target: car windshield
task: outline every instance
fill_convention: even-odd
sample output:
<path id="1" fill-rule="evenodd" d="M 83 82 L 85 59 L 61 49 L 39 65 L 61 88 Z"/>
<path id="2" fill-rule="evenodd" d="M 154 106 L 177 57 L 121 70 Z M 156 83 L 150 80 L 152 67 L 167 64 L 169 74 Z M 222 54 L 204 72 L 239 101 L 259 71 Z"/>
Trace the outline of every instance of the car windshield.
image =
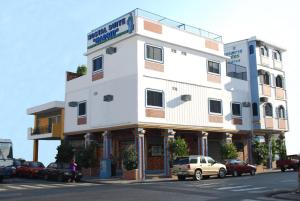
<path id="1" fill-rule="evenodd" d="M 33 167 L 42 167 L 43 169 L 44 165 L 42 163 L 38 162 L 32 162 L 30 166 Z"/>
<path id="2" fill-rule="evenodd" d="M 69 167 L 70 165 L 66 163 L 61 163 L 59 164 L 58 165 L 58 169 L 69 169 Z"/>

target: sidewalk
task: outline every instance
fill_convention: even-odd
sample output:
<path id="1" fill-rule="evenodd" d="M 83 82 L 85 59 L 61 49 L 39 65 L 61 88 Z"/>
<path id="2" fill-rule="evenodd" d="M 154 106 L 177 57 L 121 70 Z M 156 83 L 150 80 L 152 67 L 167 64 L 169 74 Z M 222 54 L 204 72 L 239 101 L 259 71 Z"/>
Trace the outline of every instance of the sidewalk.
<path id="1" fill-rule="evenodd" d="M 287 192 L 283 192 L 277 193 L 272 195 L 272 198 L 282 199 L 284 200 L 288 200 L 299 201 L 300 199 L 300 192 L 292 191 L 285 191 Z"/>
<path id="2" fill-rule="evenodd" d="M 106 179 L 102 179 L 98 177 L 83 177 L 82 180 L 84 182 L 92 183 L 107 184 L 123 184 L 142 183 L 163 182 L 177 181 L 177 176 L 174 176 L 171 178 L 163 176 L 163 174 L 147 174 L 146 176 L 146 180 L 142 181 L 132 180 L 125 180 L 120 177 L 114 177 Z M 264 172 L 257 173 L 257 174 L 276 173 L 281 171 L 277 169 L 265 169 Z"/>
<path id="3" fill-rule="evenodd" d="M 98 177 L 85 177 L 81 179 L 83 180 L 81 181 L 90 183 L 107 184 L 123 184 L 142 183 L 146 183 L 157 182 L 176 181 L 177 179 L 178 178 L 173 176 L 172 178 L 166 177 L 165 177 L 161 174 L 150 174 L 152 175 L 147 175 L 145 180 L 144 181 L 130 180 L 125 180 L 120 177 L 114 177 L 106 179 L 102 179 Z"/>

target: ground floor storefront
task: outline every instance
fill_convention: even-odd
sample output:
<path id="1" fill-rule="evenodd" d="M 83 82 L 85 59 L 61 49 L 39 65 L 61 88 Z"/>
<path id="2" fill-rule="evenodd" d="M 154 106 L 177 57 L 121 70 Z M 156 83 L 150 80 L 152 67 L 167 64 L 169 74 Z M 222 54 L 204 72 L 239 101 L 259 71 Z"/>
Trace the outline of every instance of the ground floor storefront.
<path id="1" fill-rule="evenodd" d="M 146 174 L 162 173 L 167 177 L 171 175 L 171 155 L 169 143 L 172 139 L 180 137 L 184 139 L 188 146 L 188 151 L 189 155 L 202 155 L 211 157 L 218 161 L 222 162 L 221 151 L 222 144 L 232 142 L 236 146 L 238 153 L 238 157 L 240 160 L 249 161 L 250 136 L 249 133 L 234 133 L 222 132 L 194 131 L 166 129 L 140 128 L 132 128 L 126 129 L 85 133 L 73 135 L 67 135 L 66 138 L 72 145 L 74 149 L 86 146 L 91 143 L 96 143 L 97 147 L 96 152 L 98 166 L 91 171 L 93 176 L 99 175 L 103 177 L 118 176 L 122 175 L 124 171 L 122 163 L 124 150 L 132 144 L 136 149 L 138 160 L 138 179 L 143 180 Z M 110 168 L 101 167 L 103 166 L 108 166 L 101 161 L 110 160 Z"/>

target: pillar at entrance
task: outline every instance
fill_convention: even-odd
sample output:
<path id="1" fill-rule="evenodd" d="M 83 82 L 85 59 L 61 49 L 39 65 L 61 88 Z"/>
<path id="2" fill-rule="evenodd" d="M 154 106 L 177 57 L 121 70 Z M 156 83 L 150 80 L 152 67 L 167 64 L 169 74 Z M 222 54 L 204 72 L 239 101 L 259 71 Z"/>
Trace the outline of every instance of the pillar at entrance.
<path id="1" fill-rule="evenodd" d="M 267 167 L 271 169 L 272 169 L 272 160 L 273 156 L 272 151 L 272 134 L 266 134 L 265 137 L 265 142 L 267 143 L 268 147 L 268 165 Z"/>
<path id="2" fill-rule="evenodd" d="M 89 146 L 91 142 L 92 133 L 91 135 L 91 133 L 87 133 L 84 135 L 85 141 L 85 148 Z"/>
<path id="3" fill-rule="evenodd" d="M 207 141 L 208 133 L 206 132 L 202 132 L 198 134 L 198 153 L 199 155 L 208 156 L 208 139 Z"/>
<path id="4" fill-rule="evenodd" d="M 174 136 L 176 132 L 172 129 L 169 129 L 163 133 L 164 141 L 164 175 L 167 177 L 171 176 L 170 167 L 170 158 L 171 160 L 170 153 L 170 146 L 169 141 L 174 139 Z"/>
<path id="5" fill-rule="evenodd" d="M 111 135 L 109 131 L 104 131 L 102 135 L 103 137 L 103 159 L 108 159 L 110 158 L 111 150 Z"/>
<path id="6" fill-rule="evenodd" d="M 232 136 L 234 136 L 230 133 L 226 133 L 225 143 L 229 143 L 228 144 L 232 143 Z"/>
<path id="7" fill-rule="evenodd" d="M 138 180 L 141 181 L 145 180 L 145 139 L 144 134 L 145 136 L 145 130 L 143 128 L 139 128 L 137 129 L 136 140 L 137 149 L 138 161 Z"/>
<path id="8" fill-rule="evenodd" d="M 39 146 L 39 142 L 36 138 L 36 140 L 34 140 L 33 149 L 33 161 L 38 161 L 38 152 Z"/>

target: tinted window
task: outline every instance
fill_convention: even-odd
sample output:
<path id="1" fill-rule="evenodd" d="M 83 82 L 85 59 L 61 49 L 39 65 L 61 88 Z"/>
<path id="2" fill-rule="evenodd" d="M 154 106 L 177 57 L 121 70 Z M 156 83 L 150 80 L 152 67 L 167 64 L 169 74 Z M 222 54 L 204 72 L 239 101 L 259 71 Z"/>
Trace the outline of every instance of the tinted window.
<path id="1" fill-rule="evenodd" d="M 33 162 L 29 165 L 32 167 L 44 167 L 44 165 L 42 163 L 38 162 Z"/>
<path id="2" fill-rule="evenodd" d="M 215 62 L 211 61 L 208 61 L 208 72 L 219 74 L 220 74 L 220 63 Z"/>
<path id="3" fill-rule="evenodd" d="M 252 103 L 253 116 L 258 116 L 258 108 L 257 103 Z"/>
<path id="4" fill-rule="evenodd" d="M 158 91 L 155 91 L 147 90 L 147 106 L 150 106 L 163 107 L 163 93 Z"/>
<path id="5" fill-rule="evenodd" d="M 149 59 L 161 62 L 163 61 L 163 55 L 162 48 L 152 46 L 148 45 L 146 45 L 146 58 Z"/>
<path id="6" fill-rule="evenodd" d="M 183 157 L 185 158 L 178 158 L 172 163 L 175 165 L 179 165 L 188 164 L 189 162 L 189 158 L 187 157 Z"/>
<path id="7" fill-rule="evenodd" d="M 200 163 L 206 163 L 206 162 L 205 158 L 201 158 L 200 161 Z"/>
<path id="8" fill-rule="evenodd" d="M 254 53 L 254 47 L 255 46 L 251 45 L 249 47 L 249 53 L 252 54 Z"/>
<path id="9" fill-rule="evenodd" d="M 78 104 L 78 116 L 86 115 L 86 102 L 82 102 Z"/>
<path id="10" fill-rule="evenodd" d="M 195 158 L 191 159 L 190 159 L 189 163 L 193 164 L 197 164 L 197 159 Z"/>
<path id="11" fill-rule="evenodd" d="M 221 114 L 222 112 L 221 101 L 219 100 L 209 100 L 209 112 L 212 113 L 216 113 Z"/>
<path id="12" fill-rule="evenodd" d="M 103 61 L 102 56 L 94 59 L 93 60 L 93 71 L 96 71 L 104 69 L 103 68 Z"/>
<path id="13" fill-rule="evenodd" d="M 232 103 L 232 115 L 239 116 L 241 116 L 241 107 L 240 103 Z"/>

